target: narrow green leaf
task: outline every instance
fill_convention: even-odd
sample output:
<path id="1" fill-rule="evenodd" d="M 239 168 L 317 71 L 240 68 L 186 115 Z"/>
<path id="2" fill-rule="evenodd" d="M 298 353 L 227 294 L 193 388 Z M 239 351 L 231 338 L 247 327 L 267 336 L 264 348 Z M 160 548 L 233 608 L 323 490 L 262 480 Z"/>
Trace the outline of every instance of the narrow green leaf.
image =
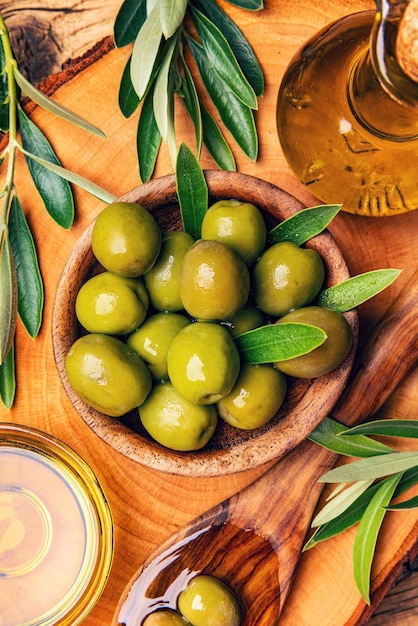
<path id="1" fill-rule="evenodd" d="M 137 150 L 139 165 L 139 171 L 142 182 L 148 182 L 153 174 L 157 157 L 161 143 L 161 136 L 155 119 L 153 107 L 153 85 L 150 90 L 144 98 L 139 118 L 137 134 Z"/>
<path id="2" fill-rule="evenodd" d="M 180 94 L 183 98 L 184 103 L 189 116 L 193 123 L 195 132 L 196 144 L 196 149 L 198 157 L 200 156 L 202 143 L 202 121 L 201 108 L 197 92 L 194 81 L 183 55 L 181 55 L 181 59 L 183 70 L 183 74 L 181 77 L 181 83 Z"/>
<path id="3" fill-rule="evenodd" d="M 213 117 L 205 107 L 201 103 L 201 112 L 203 131 L 203 141 L 211 156 L 217 165 L 222 169 L 228 171 L 236 171 L 236 164 L 234 156 L 218 125 Z"/>
<path id="4" fill-rule="evenodd" d="M 385 419 L 383 420 L 377 420 L 358 425 L 349 429 L 342 434 L 350 437 L 357 434 L 397 437 L 418 438 L 418 420 L 398 419 Z"/>
<path id="5" fill-rule="evenodd" d="M 9 104 L 8 103 L 0 105 L 0 130 L 4 132 L 4 133 L 8 132 L 9 128 Z"/>
<path id="6" fill-rule="evenodd" d="M 8 353 L 12 344 L 15 332 L 17 305 L 17 286 L 15 266 L 7 227 L 4 227 L 3 232 L 0 231 L 0 365 L 2 364 Z"/>
<path id="7" fill-rule="evenodd" d="M 10 409 L 14 402 L 16 387 L 15 358 L 14 342 L 12 345 L 4 361 L 0 366 L 0 398 L 6 409 Z"/>
<path id="8" fill-rule="evenodd" d="M 304 209 L 275 226 L 268 234 L 268 245 L 270 246 L 283 241 L 290 241 L 298 245 L 300 245 L 324 231 L 340 210 L 342 205 L 321 205 Z"/>
<path id="9" fill-rule="evenodd" d="M 208 207 L 208 191 L 207 184 L 202 171 L 197 160 L 186 144 L 182 143 L 179 148 L 176 167 L 176 184 L 181 216 L 184 230 L 190 234 L 195 240 L 201 237 L 201 224 Z"/>
<path id="10" fill-rule="evenodd" d="M 263 0 L 227 0 L 229 3 L 237 6 L 241 8 L 254 11 L 261 10 L 263 7 Z"/>
<path id="11" fill-rule="evenodd" d="M 203 47 L 191 38 L 187 38 L 188 44 L 192 52 L 205 87 L 211 99 L 218 111 L 224 125 L 229 131 L 238 145 L 244 153 L 250 160 L 255 161 L 257 157 L 258 149 L 258 139 L 254 120 L 253 111 L 236 98 L 232 91 L 218 78 L 216 73 L 212 71 Z"/>
<path id="12" fill-rule="evenodd" d="M 354 577 L 358 588 L 363 598 L 370 605 L 370 581 L 371 569 L 375 552 L 376 545 L 379 533 L 386 511 L 384 507 L 388 505 L 399 481 L 402 474 L 395 474 L 381 483 L 377 491 L 371 500 L 360 522 L 358 530 L 355 538 L 353 551 L 354 573 Z"/>
<path id="13" fill-rule="evenodd" d="M 246 78 L 227 40 L 217 26 L 199 11 L 191 6 L 191 12 L 193 20 L 209 61 L 213 69 L 234 94 L 240 100 L 247 106 L 253 109 L 258 109 L 257 97 L 252 87 Z"/>
<path id="14" fill-rule="evenodd" d="M 57 224 L 66 229 L 71 227 L 74 217 L 74 202 L 71 189 L 67 181 L 31 158 L 25 158 L 32 178 L 48 213 Z M 60 167 L 60 163 L 47 139 L 41 130 L 26 115 L 19 106 L 19 127 L 25 155 L 32 154 L 41 159 Z"/>
<path id="15" fill-rule="evenodd" d="M 142 99 L 148 88 L 160 47 L 162 35 L 158 5 L 147 18 L 137 36 L 133 48 L 130 69 L 130 76 L 132 84 L 140 100 Z"/>
<path id="16" fill-rule="evenodd" d="M 30 337 L 34 338 L 38 335 L 41 325 L 44 300 L 44 291 L 33 237 L 17 196 L 14 196 L 10 212 L 9 225 L 10 239 L 15 260 L 18 286 L 18 309 L 19 315 Z"/>
<path id="17" fill-rule="evenodd" d="M 350 506 L 349 508 L 336 518 L 318 528 L 314 534 L 305 545 L 303 550 L 306 551 L 321 542 L 329 539 L 337 535 L 358 523 L 365 511 L 371 499 L 379 487 L 381 483 L 375 483 Z M 418 483 L 418 468 L 412 468 L 404 473 L 398 485 L 394 494 L 394 498 L 398 497 Z"/>
<path id="18" fill-rule="evenodd" d="M 339 482 L 349 482 L 359 480 L 377 479 L 397 473 L 413 467 L 418 466 L 418 452 L 414 451 L 408 451 L 406 452 L 394 452 L 372 457 L 362 459 L 343 466 L 337 467 L 329 471 L 320 478 L 320 482 L 330 483 Z"/>
<path id="19" fill-rule="evenodd" d="M 381 443 L 363 435 L 358 435 L 347 438 L 340 436 L 348 430 L 347 426 L 327 416 L 312 432 L 308 438 L 319 445 L 338 454 L 343 455 L 365 458 L 382 454 L 393 452 L 393 449 Z"/>
<path id="20" fill-rule="evenodd" d="M 414 496 L 409 499 L 400 503 L 387 506 L 386 505 L 386 510 L 390 510 L 394 511 L 401 510 L 406 510 L 418 507 L 418 496 Z"/>
<path id="21" fill-rule="evenodd" d="M 326 339 L 326 334 L 322 329 L 305 324 L 288 323 L 289 324 L 273 324 L 260 327 L 242 334 L 235 338 L 243 362 L 253 364 L 271 363 L 285 360 L 308 353 L 323 343 Z"/>
<path id="22" fill-rule="evenodd" d="M 115 45 L 120 48 L 125 46 L 133 42 L 147 17 L 147 0 L 124 0 L 116 16 L 114 24 L 114 35 Z"/>
<path id="23" fill-rule="evenodd" d="M 392 284 L 400 274 L 402 270 L 394 269 L 381 269 L 367 272 L 351 278 L 341 283 L 321 292 L 316 301 L 317 305 L 334 310 L 345 312 L 355 308 L 367 300 L 373 297 Z"/>
<path id="24" fill-rule="evenodd" d="M 22 150 L 27 157 L 37 162 L 66 180 L 77 185 L 99 199 L 106 203 L 111 203 L 115 201 L 116 197 L 97 185 L 86 179 L 80 175 L 60 166 L 54 164 L 24 150 Z"/>
<path id="25" fill-rule="evenodd" d="M 182 23 L 185 15 L 187 4 L 187 0 L 159 0 L 160 14 L 161 25 L 162 31 L 166 39 L 168 39 L 172 36 Z"/>
<path id="26" fill-rule="evenodd" d="M 312 522 L 311 526 L 315 528 L 329 522 L 337 517 L 342 513 L 370 487 L 374 480 L 369 480 L 367 481 L 358 481 L 350 485 L 333 497 L 327 503 L 315 517 Z"/>
<path id="27" fill-rule="evenodd" d="M 8 77 L 6 69 L 6 60 L 2 41 L 0 40 L 0 102 L 1 104 L 5 103 L 8 97 Z"/>
<path id="28" fill-rule="evenodd" d="M 107 138 L 103 131 L 83 118 L 67 108 L 53 100 L 48 96 L 32 85 L 20 72 L 16 66 L 14 69 L 14 76 L 17 83 L 24 93 L 34 102 L 46 110 L 55 115 L 83 129 L 103 138 Z"/>
<path id="29" fill-rule="evenodd" d="M 264 92 L 264 76 L 260 65 L 251 45 L 236 24 L 214 0 L 193 0 L 193 4 L 215 24 L 223 34 L 227 40 L 243 72 L 254 91 L 257 96 L 261 96 Z"/>
<path id="30" fill-rule="evenodd" d="M 132 84 L 130 75 L 131 59 L 130 55 L 123 71 L 118 94 L 118 101 L 120 109 L 125 118 L 129 118 L 136 110 L 139 104 L 140 100 Z"/>
<path id="31" fill-rule="evenodd" d="M 173 37 L 171 41 L 167 52 L 163 61 L 159 72 L 157 76 L 154 91 L 153 102 L 154 114 L 159 131 L 163 139 L 167 142 L 170 119 L 170 101 L 173 97 L 173 92 L 170 93 L 170 75 L 171 63 L 177 44 L 177 37 Z"/>

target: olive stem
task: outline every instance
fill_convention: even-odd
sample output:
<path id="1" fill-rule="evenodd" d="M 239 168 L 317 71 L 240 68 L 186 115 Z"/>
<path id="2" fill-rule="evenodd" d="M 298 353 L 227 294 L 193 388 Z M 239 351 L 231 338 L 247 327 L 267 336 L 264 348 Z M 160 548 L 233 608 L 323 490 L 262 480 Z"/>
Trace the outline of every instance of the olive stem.
<path id="1" fill-rule="evenodd" d="M 16 157 L 17 139 L 17 98 L 16 83 L 14 77 L 14 70 L 16 63 L 12 50 L 8 30 L 1 14 L 0 15 L 0 35 L 5 57 L 5 70 L 7 74 L 8 84 L 9 118 L 9 141 L 7 150 L 9 157 L 5 183 L 1 193 L 2 199 L 2 204 L 0 216 L 0 256 L 3 251 L 5 238 L 8 232 L 7 226 L 10 210 L 12 191 L 14 187 L 14 177 Z"/>

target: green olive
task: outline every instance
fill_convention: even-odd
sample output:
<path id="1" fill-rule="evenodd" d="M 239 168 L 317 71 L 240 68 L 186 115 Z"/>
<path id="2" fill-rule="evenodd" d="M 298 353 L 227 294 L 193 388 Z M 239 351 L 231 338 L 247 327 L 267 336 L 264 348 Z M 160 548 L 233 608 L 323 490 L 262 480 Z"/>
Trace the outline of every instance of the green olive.
<path id="1" fill-rule="evenodd" d="M 255 301 L 262 311 L 273 316 L 280 316 L 285 314 L 290 310 L 302 307 L 312 302 L 318 293 L 323 283 L 325 272 L 324 264 L 320 255 L 317 251 L 306 248 L 302 248 L 291 242 L 282 242 L 273 245 L 263 253 L 255 266 L 252 277 L 252 283 Z"/>
<path id="2" fill-rule="evenodd" d="M 201 235 L 204 240 L 217 240 L 230 246 L 240 255 L 248 266 L 252 266 L 265 247 L 267 235 L 266 223 L 259 209 L 251 203 L 231 199 L 219 201 L 209 207 L 202 220 Z"/>
<path id="3" fill-rule="evenodd" d="M 184 256 L 187 251 L 194 243 L 192 236 L 185 232 L 181 231 L 169 231 L 163 233 L 161 249 L 158 259 L 153 266 L 146 274 L 144 278 L 150 297 L 152 305 L 159 311 L 178 311 L 184 308 L 180 295 L 180 287 L 179 282 L 180 266 Z"/>
<path id="4" fill-rule="evenodd" d="M 92 236 L 92 249 L 95 256 L 105 269 L 120 276 L 133 277 L 142 275 L 151 269 L 159 254 L 161 246 L 161 231 L 153 216 L 143 207 L 137 203 L 116 202 L 107 206 L 97 217 L 93 227 Z"/>
<path id="5" fill-rule="evenodd" d="M 241 257 L 225 244 L 215 241 L 198 240 L 186 253 L 181 264 L 180 277 L 180 295 L 185 309 L 191 316 L 201 320 L 227 320 L 234 316 L 245 304 L 248 298 L 250 285 L 250 279 L 248 269 Z"/>
<path id="6" fill-rule="evenodd" d="M 280 408 L 286 395 L 286 376 L 272 365 L 268 364 L 260 365 L 243 365 L 235 385 L 231 392 L 217 402 L 218 415 L 230 425 L 239 429 L 248 430 L 258 428 L 268 423 L 274 416 Z"/>
<path id="7" fill-rule="evenodd" d="M 69 381 L 73 388 L 82 399 L 93 408 L 109 416 L 118 417 L 141 405 L 149 394 L 152 384 L 151 375 L 142 359 L 129 347 L 123 342 L 115 337 L 99 334 L 88 334 L 77 339 L 70 348 L 66 358 L 66 370 Z"/>
<path id="8" fill-rule="evenodd" d="M 178 601 L 178 608 L 181 614 L 194 626 L 240 626 L 241 622 L 241 610 L 237 597 L 230 588 L 219 579 L 213 576 L 205 575 L 197 575 L 190 581 L 185 589 L 179 594 Z"/>
<path id="9" fill-rule="evenodd" d="M 167 357 L 168 372 L 170 380 L 177 391 L 191 402 L 198 404 L 208 404 L 215 403 L 222 397 L 230 392 L 238 376 L 240 368 L 240 356 L 234 340 L 228 329 L 218 323 L 204 322 L 195 322 L 183 328 L 175 337 L 170 346 Z"/>
<path id="10" fill-rule="evenodd" d="M 307 354 L 284 361 L 277 362 L 276 366 L 284 373 L 294 377 L 303 378 L 315 378 L 326 374 L 335 369 L 343 362 L 350 352 L 352 341 L 352 334 L 351 327 L 341 313 L 317 306 L 310 306 L 291 311 L 275 323 L 286 323 L 291 322 L 309 324 L 323 329 L 327 335 L 325 342 L 317 348 Z"/>
<path id="11" fill-rule="evenodd" d="M 178 313 L 157 313 L 150 316 L 137 330 L 130 334 L 127 340 L 128 345 L 138 353 L 147 365 L 154 380 L 166 380 L 168 377 L 167 362 L 167 356 L 170 345 L 174 338 L 180 330 L 190 323 L 190 320 L 185 316 Z"/>
<path id="12" fill-rule="evenodd" d="M 77 295 L 75 306 L 76 315 L 81 325 L 90 333 L 102 333 L 116 335 L 123 335 L 131 332 L 143 323 L 148 310 L 149 297 L 145 286 L 141 278 L 126 278 L 107 272 L 103 272 L 89 279 L 80 289 Z"/>
<path id="13" fill-rule="evenodd" d="M 266 323 L 265 316 L 257 306 L 249 299 L 242 309 L 232 318 L 228 321 L 227 325 L 234 337 L 236 337 L 243 333 L 261 326 Z"/>
<path id="14" fill-rule="evenodd" d="M 217 426 L 218 416 L 214 404 L 205 406 L 194 404 L 185 398 L 168 382 L 155 384 L 148 397 L 139 409 L 139 417 L 145 429 L 153 439 L 167 448 L 179 451 L 189 451 L 198 450 L 205 446 L 213 435 Z"/>
<path id="15" fill-rule="evenodd" d="M 149 614 L 141 624 L 141 626 L 186 626 L 191 624 L 183 618 L 180 614 L 173 610 L 169 609 L 161 609 Z"/>

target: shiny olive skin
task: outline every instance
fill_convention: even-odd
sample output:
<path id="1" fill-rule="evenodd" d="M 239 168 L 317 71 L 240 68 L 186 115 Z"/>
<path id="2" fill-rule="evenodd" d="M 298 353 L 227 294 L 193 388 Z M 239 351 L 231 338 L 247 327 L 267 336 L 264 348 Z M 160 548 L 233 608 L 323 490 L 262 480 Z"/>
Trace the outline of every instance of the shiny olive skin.
<path id="1" fill-rule="evenodd" d="M 114 335 L 124 335 L 131 332 L 143 323 L 147 313 L 149 304 L 149 297 L 142 278 L 125 278 L 106 271 L 93 277 L 83 284 L 77 295 L 75 306 L 76 315 L 81 325 L 90 333 L 102 333 Z"/>
<path id="2" fill-rule="evenodd" d="M 228 200 L 220 200 L 209 207 L 202 220 L 201 233 L 202 239 L 219 241 L 228 245 L 240 255 L 248 266 L 252 266 L 265 247 L 267 236 L 267 228 L 262 214 L 254 204 L 233 199 Z"/>
<path id="3" fill-rule="evenodd" d="M 244 430 L 249 430 L 261 427 L 268 423 L 279 410 L 285 398 L 287 386 L 286 376 L 272 365 L 267 364 L 259 365 L 243 365 L 234 387 L 229 394 L 217 402 L 218 415 L 231 426 Z"/>
<path id="4" fill-rule="evenodd" d="M 285 323 L 292 322 L 309 324 L 323 329 L 327 333 L 327 338 L 324 343 L 309 353 L 286 361 L 276 362 L 276 367 L 289 376 L 301 378 L 315 378 L 328 373 L 335 369 L 343 362 L 350 352 L 352 341 L 352 334 L 351 327 L 341 313 L 317 306 L 309 306 L 292 311 L 280 319 L 275 323 Z"/>
<path id="5" fill-rule="evenodd" d="M 205 446 L 213 435 L 217 425 L 218 417 L 215 405 L 195 405 L 185 398 L 168 382 L 155 384 L 146 400 L 139 408 L 139 417 L 145 429 L 153 439 L 162 445 L 170 449 L 180 451 L 191 451 L 198 450 Z"/>
<path id="6" fill-rule="evenodd" d="M 241 613 L 241 609 L 237 598 L 231 589 L 219 579 L 213 576 L 201 574 L 194 577 L 179 595 L 178 600 L 178 611 L 194 626 L 240 626 L 242 618 Z"/>
<path id="7" fill-rule="evenodd" d="M 106 207 L 97 217 L 92 230 L 92 246 L 93 254 L 105 269 L 120 276 L 131 277 L 141 276 L 151 269 L 160 253 L 162 235 L 159 227 L 153 216 L 145 208 L 138 204 L 125 202 L 114 202 Z"/>
<path id="8" fill-rule="evenodd" d="M 167 231 L 162 234 L 162 243 L 160 253 L 153 267 L 145 274 L 144 278 L 149 294 L 152 305 L 159 311 L 179 311 L 184 308 L 180 295 L 180 290 L 179 279 L 181 263 L 186 252 L 193 245 L 194 241 L 193 237 L 187 233 L 182 231 Z"/>
<path id="9" fill-rule="evenodd" d="M 151 390 L 152 382 L 151 375 L 142 359 L 122 341 L 114 337 L 100 334 L 89 334 L 81 337 L 74 342 L 69 351 L 66 358 L 66 372 L 70 383 L 75 391 L 88 405 L 105 414 L 114 417 L 119 417 L 142 404 Z"/>
<path id="10" fill-rule="evenodd" d="M 127 344 L 138 353 L 147 365 L 154 380 L 159 381 L 168 379 L 167 356 L 169 348 L 174 338 L 180 330 L 190 323 L 189 318 L 178 313 L 160 313 L 149 316 L 145 322 L 136 330 L 127 337 Z"/>
<path id="11" fill-rule="evenodd" d="M 248 300 L 242 309 L 232 318 L 226 323 L 234 338 L 243 333 L 261 326 L 266 323 L 265 316 L 251 300 Z"/>
<path id="12" fill-rule="evenodd" d="M 192 317 L 202 320 L 227 320 L 235 315 L 245 304 L 249 296 L 250 278 L 247 266 L 239 255 L 223 243 L 212 240 L 208 241 L 200 239 L 186 253 L 181 264 L 180 275 L 180 295 L 184 308 Z"/>
<path id="13" fill-rule="evenodd" d="M 325 274 L 324 264 L 319 253 L 314 250 L 300 247 L 291 242 L 282 242 L 273 245 L 265 250 L 256 264 L 252 276 L 252 284 L 255 302 L 267 314 L 277 317 L 285 314 L 291 310 L 305 306 L 312 302 L 321 289 Z"/>
<path id="14" fill-rule="evenodd" d="M 168 372 L 170 380 L 179 393 L 193 403 L 200 404 L 209 404 L 214 403 L 230 392 L 238 376 L 240 368 L 240 356 L 234 340 L 228 329 L 218 323 L 210 322 L 194 322 L 181 330 L 175 337 L 170 346 L 167 357 Z"/>
<path id="15" fill-rule="evenodd" d="M 170 609 L 162 609 L 153 612 L 146 617 L 141 624 L 141 626 L 186 626 L 191 624 L 183 618 L 179 613 Z"/>

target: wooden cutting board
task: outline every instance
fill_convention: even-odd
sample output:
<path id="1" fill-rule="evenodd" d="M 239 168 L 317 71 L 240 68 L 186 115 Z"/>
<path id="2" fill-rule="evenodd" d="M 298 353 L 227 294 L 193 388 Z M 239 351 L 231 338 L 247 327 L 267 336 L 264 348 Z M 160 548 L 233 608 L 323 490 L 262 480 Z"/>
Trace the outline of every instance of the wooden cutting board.
<path id="1" fill-rule="evenodd" d="M 74 227 L 66 233 L 51 222 L 39 202 L 22 160 L 18 159 L 17 192 L 35 234 L 46 289 L 44 321 L 41 334 L 35 342 L 29 339 L 19 325 L 17 339 L 18 394 L 12 411 L 0 407 L 0 420 L 29 424 L 63 439 L 89 462 L 102 483 L 110 502 L 115 522 L 115 557 L 109 581 L 97 606 L 85 621 L 86 626 L 102 626 L 109 623 L 123 587 L 156 545 L 189 520 L 248 484 L 262 473 L 263 468 L 224 478 L 188 479 L 157 473 L 125 459 L 96 437 L 74 411 L 61 386 L 53 359 L 50 328 L 53 299 L 60 273 L 77 238 L 104 205 L 83 191 L 75 189 L 77 215 Z M 85 56 L 69 66 L 63 74 L 51 76 L 42 87 L 56 99 L 94 122 L 107 133 L 107 140 L 92 137 L 38 109 L 31 109 L 32 117 L 45 131 L 65 166 L 75 170 L 118 196 L 140 183 L 135 152 L 136 117 L 126 121 L 118 110 L 117 89 L 129 49 L 114 50 L 111 38 L 106 38 Z M 348 532 L 302 556 L 293 591 L 280 623 L 286 626 L 334 626 L 365 623 L 407 561 L 417 553 L 418 514 L 412 513 L 389 513 L 379 545 L 374 577 L 373 605 L 369 609 L 361 600 L 353 582 L 351 553 L 354 533 Z M 238 23 L 253 45 L 265 72 L 266 88 L 257 116 L 261 153 L 256 164 L 252 163 L 235 150 L 239 171 L 260 177 L 286 189 L 307 205 L 319 204 L 295 179 L 286 164 L 280 149 L 275 123 L 277 91 L 286 66 L 299 45 L 329 21 L 358 10 L 374 8 L 374 2 L 368 0 L 329 2 L 325 0 L 271 0 L 260 13 L 244 12 L 223 2 L 219 2 Z M 342 249 L 353 274 L 383 267 L 396 267 L 403 270 L 401 277 L 387 290 L 360 308 L 360 343 L 364 341 L 418 264 L 417 212 L 387 219 L 362 218 L 341 213 L 330 228 Z M 416 417 L 418 394 L 418 373 L 414 371 L 381 410 L 380 417 Z M 179 107 L 178 116 L 179 140 L 192 141 L 189 122 Z M 171 173 L 172 167 L 165 147 L 158 160 L 156 176 Z M 210 159 L 204 152 L 201 166 L 214 168 Z"/>

